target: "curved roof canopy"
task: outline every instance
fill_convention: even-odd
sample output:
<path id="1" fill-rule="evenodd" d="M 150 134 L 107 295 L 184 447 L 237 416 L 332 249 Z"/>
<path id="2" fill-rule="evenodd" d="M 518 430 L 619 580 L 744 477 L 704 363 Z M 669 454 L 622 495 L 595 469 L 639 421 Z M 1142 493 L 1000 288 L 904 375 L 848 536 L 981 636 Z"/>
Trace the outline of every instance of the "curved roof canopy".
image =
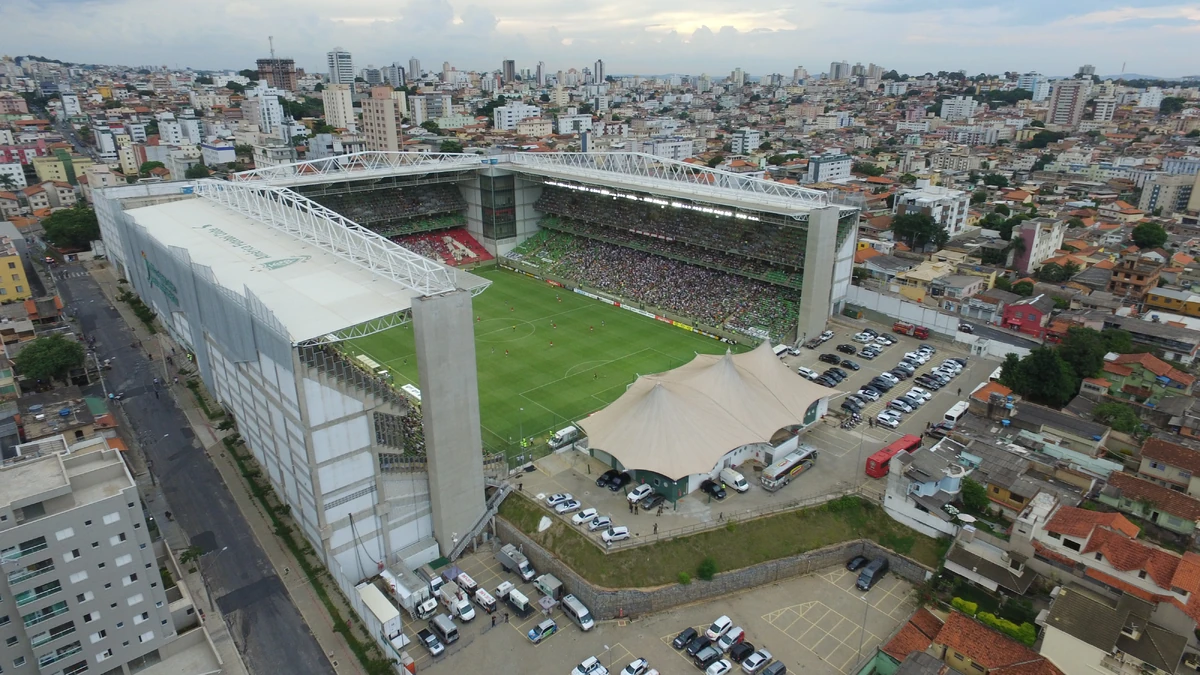
<path id="1" fill-rule="evenodd" d="M 768 442 L 781 428 L 802 423 L 810 406 L 833 392 L 798 375 L 776 357 L 766 341 L 757 348 L 744 354 L 699 355 L 686 365 L 664 373 L 642 376 L 615 402 L 579 423 L 588 434 L 590 447 L 600 449 L 618 459 L 625 468 L 651 471 L 675 480 L 689 475 L 710 472 L 727 452 L 745 445 Z"/>

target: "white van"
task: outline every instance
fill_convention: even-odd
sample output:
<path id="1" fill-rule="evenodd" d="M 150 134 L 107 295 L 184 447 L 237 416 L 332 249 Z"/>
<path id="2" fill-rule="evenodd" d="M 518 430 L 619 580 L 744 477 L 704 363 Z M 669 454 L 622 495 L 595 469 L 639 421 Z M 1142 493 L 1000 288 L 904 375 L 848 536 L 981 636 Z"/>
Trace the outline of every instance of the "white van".
<path id="1" fill-rule="evenodd" d="M 573 594 L 567 594 L 562 601 L 562 606 L 565 614 L 584 631 L 588 631 L 595 625 L 594 620 L 589 611 Z"/>
<path id="2" fill-rule="evenodd" d="M 440 614 L 431 621 L 430 626 L 441 638 L 444 643 L 448 645 L 456 641 L 459 637 L 457 627 L 448 615 Z"/>
<path id="3" fill-rule="evenodd" d="M 786 344 L 781 344 L 774 346 L 772 350 L 776 356 L 782 359 L 788 352 L 789 348 Z"/>
<path id="4" fill-rule="evenodd" d="M 725 468 L 720 471 L 719 478 L 721 482 L 737 491 L 741 493 L 748 491 L 749 487 L 748 483 L 742 474 L 732 468 Z"/>
<path id="5" fill-rule="evenodd" d="M 549 440 L 550 447 L 554 449 L 560 448 L 573 442 L 579 437 L 579 430 L 574 426 L 569 426 L 554 433 Z"/>

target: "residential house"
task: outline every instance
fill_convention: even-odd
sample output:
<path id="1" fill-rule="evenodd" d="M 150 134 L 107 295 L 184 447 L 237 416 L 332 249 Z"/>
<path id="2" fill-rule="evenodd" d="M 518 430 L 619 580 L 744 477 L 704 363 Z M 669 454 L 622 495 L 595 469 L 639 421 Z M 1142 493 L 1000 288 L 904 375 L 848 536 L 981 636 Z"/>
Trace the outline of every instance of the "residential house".
<path id="1" fill-rule="evenodd" d="M 1067 675 L 1094 675 L 1099 672 L 1111 672 L 1120 675 L 1142 675 L 1148 673 L 1174 673 L 1178 670 L 1188 642 L 1188 637 L 1152 622 L 1155 608 L 1153 603 L 1130 594 L 1123 594 L 1116 598 L 1073 584 L 1060 590 L 1053 600 L 1044 627 L 1040 653 L 1049 659 Z"/>
<path id="2" fill-rule="evenodd" d="M 997 288 L 992 288 L 968 298 L 960 307 L 960 312 L 963 317 L 984 321 L 990 324 L 998 324 L 1002 322 L 1005 306 L 1020 300 L 1022 296 Z"/>
<path id="3" fill-rule="evenodd" d="M 1062 671 L 1047 658 L 1027 647 L 986 627 L 977 621 L 957 611 L 952 611 L 933 641 L 929 651 L 959 673 L 983 675 L 1064 675 Z"/>
<path id="4" fill-rule="evenodd" d="M 861 268 L 867 271 L 869 276 L 888 284 L 892 283 L 898 274 L 911 270 L 916 265 L 913 261 L 891 255 L 883 255 L 869 258 L 862 263 Z"/>
<path id="5" fill-rule="evenodd" d="M 1098 214 L 1101 219 L 1106 221 L 1122 223 L 1134 223 L 1140 221 L 1145 217 L 1146 213 L 1132 205 L 1122 200 L 1117 200 L 1110 203 L 1100 206 L 1098 210 Z"/>
<path id="6" fill-rule="evenodd" d="M 1183 326 L 1153 320 L 1153 315 L 1144 318 L 1148 320 L 1110 314 L 1103 317 L 1103 328 L 1118 328 L 1130 333 L 1134 342 L 1152 347 L 1159 352 L 1165 360 L 1190 365 L 1200 351 L 1200 332 Z"/>
<path id="7" fill-rule="evenodd" d="M 975 526 L 965 526 L 947 553 L 944 562 L 944 569 L 994 593 L 1000 592 L 1017 596 L 1024 595 L 1038 576 L 1036 572 L 1025 564 L 1029 557 L 1008 550 L 1003 542 L 976 531 Z"/>
<path id="8" fill-rule="evenodd" d="M 958 313 L 960 308 L 966 300 L 987 288 L 987 280 L 982 277 L 957 274 L 951 274 L 932 281 L 930 285 L 930 296 L 937 299 L 941 308 L 954 313 Z"/>
<path id="9" fill-rule="evenodd" d="M 1147 291 L 1144 302 L 1147 309 L 1158 309 L 1187 316 L 1200 318 L 1200 295 L 1187 290 L 1174 289 L 1162 287 L 1157 287 Z"/>
<path id="10" fill-rule="evenodd" d="M 1109 427 L 1060 411 L 1023 401 L 1014 407 L 1008 418 L 1012 427 L 1041 435 L 1057 445 L 1093 457 L 1100 456 L 1111 431 Z"/>
<path id="11" fill-rule="evenodd" d="M 1081 392 L 1099 395 L 1107 395 L 1154 405 L 1165 395 L 1187 395 L 1196 381 L 1194 376 L 1179 370 L 1149 353 L 1131 354 L 1106 354 L 1102 373 L 1098 378 L 1087 378 L 1081 386 Z"/>
<path id="12" fill-rule="evenodd" d="M 32 185 L 20 191 L 30 210 L 35 211 L 42 209 L 51 208 L 51 203 L 50 198 L 45 188 L 41 185 Z"/>
<path id="13" fill-rule="evenodd" d="M 965 446 L 948 438 L 943 438 L 933 447 L 919 448 L 910 453 L 901 453 L 890 461 L 884 503 L 885 510 L 890 517 L 929 536 L 937 537 L 952 536 L 958 532 L 957 520 L 945 507 L 959 500 L 962 479 L 973 472 L 978 466 L 979 458 L 965 453 Z"/>
<path id="14" fill-rule="evenodd" d="M 1144 442 L 1139 453 L 1140 463 L 1137 472 L 1139 476 L 1174 490 L 1182 492 L 1200 499 L 1200 451 L 1187 446 L 1156 437 L 1151 437 Z"/>
<path id="15" fill-rule="evenodd" d="M 925 302 L 927 297 L 933 298 L 932 284 L 937 280 L 953 274 L 955 270 L 952 264 L 925 261 L 913 269 L 899 273 L 895 277 L 895 282 L 898 286 L 898 292 L 903 296 L 916 302 Z"/>
<path id="16" fill-rule="evenodd" d="M 1156 288 L 1162 271 L 1162 264 L 1143 258 L 1135 253 L 1125 253 L 1112 270 L 1112 274 L 1107 290 L 1116 295 L 1125 297 L 1137 303 L 1142 302 L 1150 290 Z"/>
<path id="17" fill-rule="evenodd" d="M 1024 245 L 1016 255 L 1013 263 L 1018 271 L 1023 274 L 1031 274 L 1040 268 L 1044 261 L 1054 256 L 1061 247 L 1066 229 L 1066 221 L 1049 218 L 1037 218 L 1021 223 L 1020 229 L 1012 234 L 1020 237 Z"/>
<path id="18" fill-rule="evenodd" d="M 21 212 L 20 202 L 17 195 L 11 192 L 0 191 L 0 218 L 7 220 L 18 217 Z"/>
<path id="19" fill-rule="evenodd" d="M 1005 328 L 1038 338 L 1043 338 L 1052 311 L 1056 306 L 1050 295 L 1042 294 L 1037 296 L 1022 299 L 1006 306 L 1003 312 L 1002 324 Z"/>
<path id="20" fill-rule="evenodd" d="M 1147 520 L 1165 529 L 1187 536 L 1195 536 L 1200 515 L 1200 501 L 1180 492 L 1128 473 L 1114 473 L 1109 476 L 1107 485 L 1101 490 L 1098 499 L 1122 512 Z"/>

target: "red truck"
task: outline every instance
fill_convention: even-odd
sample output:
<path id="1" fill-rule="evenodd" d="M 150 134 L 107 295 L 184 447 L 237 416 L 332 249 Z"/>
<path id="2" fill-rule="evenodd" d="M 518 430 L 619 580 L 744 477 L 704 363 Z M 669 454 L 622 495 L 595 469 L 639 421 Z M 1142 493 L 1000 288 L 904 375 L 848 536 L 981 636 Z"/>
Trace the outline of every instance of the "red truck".
<path id="1" fill-rule="evenodd" d="M 929 335 L 929 330 L 925 327 L 906 322 L 899 321 L 894 323 L 893 328 L 893 332 L 901 334 L 915 337 L 919 339 L 926 339 Z"/>

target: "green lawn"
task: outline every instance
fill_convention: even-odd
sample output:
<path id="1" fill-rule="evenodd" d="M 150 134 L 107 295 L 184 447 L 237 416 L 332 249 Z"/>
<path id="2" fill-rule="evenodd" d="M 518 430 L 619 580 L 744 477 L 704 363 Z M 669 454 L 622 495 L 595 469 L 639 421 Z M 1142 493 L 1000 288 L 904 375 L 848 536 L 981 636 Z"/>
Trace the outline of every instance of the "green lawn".
<path id="1" fill-rule="evenodd" d="M 637 375 L 661 372 L 682 365 L 699 353 L 722 353 L 728 345 L 505 270 L 493 269 L 476 273 L 492 281 L 491 287 L 474 299 L 476 351 L 484 446 L 490 450 L 518 454 L 517 443 L 522 434 L 543 441 L 549 434 L 607 405 L 621 395 Z M 364 353 L 391 370 L 398 385 L 409 382 L 419 386 L 412 329 L 404 326 L 353 341 L 348 347 Z"/>

